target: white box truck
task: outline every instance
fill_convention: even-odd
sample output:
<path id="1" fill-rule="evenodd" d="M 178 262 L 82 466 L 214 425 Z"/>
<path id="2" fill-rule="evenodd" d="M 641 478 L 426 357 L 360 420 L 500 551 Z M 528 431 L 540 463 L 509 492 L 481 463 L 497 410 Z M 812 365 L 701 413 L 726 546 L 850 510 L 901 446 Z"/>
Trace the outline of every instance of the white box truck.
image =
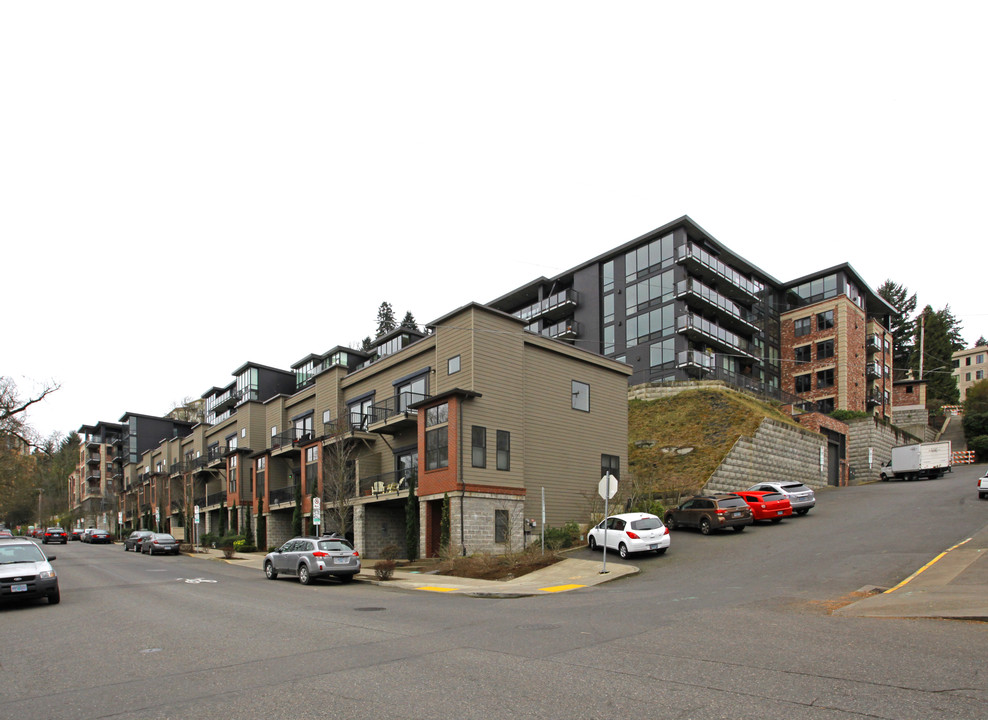
<path id="1" fill-rule="evenodd" d="M 890 461 L 881 466 L 881 480 L 886 481 L 894 478 L 899 479 L 911 480 L 927 478 L 939 478 L 946 472 L 950 471 L 951 463 L 951 441 L 941 441 L 897 446 L 892 448 Z"/>

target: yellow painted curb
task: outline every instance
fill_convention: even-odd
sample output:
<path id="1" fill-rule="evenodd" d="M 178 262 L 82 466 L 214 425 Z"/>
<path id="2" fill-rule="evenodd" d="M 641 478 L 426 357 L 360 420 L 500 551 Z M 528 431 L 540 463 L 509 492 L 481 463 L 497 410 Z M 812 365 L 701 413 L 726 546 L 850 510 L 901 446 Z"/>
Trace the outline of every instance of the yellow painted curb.
<path id="1" fill-rule="evenodd" d="M 445 587 L 422 586 L 415 589 L 420 590 L 438 592 L 451 592 L 457 590 L 457 588 Z"/>
<path id="2" fill-rule="evenodd" d="M 562 585 L 544 588 L 539 589 L 543 592 L 551 593 L 554 592 L 560 592 L 575 589 L 582 588 L 586 585 L 574 584 L 569 584 L 567 585 Z"/>
<path id="3" fill-rule="evenodd" d="M 902 587 L 928 569 L 951 551 L 969 542 L 972 538 L 969 538 L 955 545 L 938 555 L 933 559 L 911 575 L 893 587 L 883 592 L 883 594 L 888 594 Z"/>

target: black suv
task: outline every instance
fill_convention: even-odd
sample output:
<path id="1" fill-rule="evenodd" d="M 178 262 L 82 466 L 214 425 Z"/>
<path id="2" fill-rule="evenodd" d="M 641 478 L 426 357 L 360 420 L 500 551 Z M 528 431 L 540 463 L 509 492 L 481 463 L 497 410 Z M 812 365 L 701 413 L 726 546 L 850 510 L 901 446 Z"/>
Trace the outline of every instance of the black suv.
<path id="1" fill-rule="evenodd" d="M 670 530 L 681 527 L 697 527 L 703 535 L 707 535 L 713 530 L 731 528 L 736 532 L 740 532 L 753 523 L 751 510 L 742 498 L 735 494 L 719 494 L 717 495 L 695 496 L 666 512 L 663 522 Z"/>
<path id="2" fill-rule="evenodd" d="M 60 527 L 49 527 L 44 532 L 42 536 L 42 544 L 55 543 L 67 544 L 68 536 L 65 530 Z"/>

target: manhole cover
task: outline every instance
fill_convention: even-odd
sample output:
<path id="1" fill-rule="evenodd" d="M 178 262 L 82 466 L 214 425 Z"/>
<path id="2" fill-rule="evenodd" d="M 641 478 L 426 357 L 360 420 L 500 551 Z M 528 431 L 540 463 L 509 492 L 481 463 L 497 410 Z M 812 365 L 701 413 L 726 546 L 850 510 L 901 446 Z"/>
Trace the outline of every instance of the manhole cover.
<path id="1" fill-rule="evenodd" d="M 372 612 L 387 610 L 386 608 L 380 607 L 359 607 L 354 609 L 357 611 Z"/>

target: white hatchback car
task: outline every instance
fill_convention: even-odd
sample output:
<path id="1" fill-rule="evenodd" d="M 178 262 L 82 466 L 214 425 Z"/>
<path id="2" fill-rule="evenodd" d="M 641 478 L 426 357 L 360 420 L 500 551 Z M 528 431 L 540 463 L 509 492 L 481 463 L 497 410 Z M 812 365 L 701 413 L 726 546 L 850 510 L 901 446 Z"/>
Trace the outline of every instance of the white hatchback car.
<path id="1" fill-rule="evenodd" d="M 605 527 L 606 529 L 606 546 L 608 550 L 616 550 L 623 559 L 631 553 L 652 551 L 662 555 L 670 545 L 670 534 L 668 529 L 657 516 L 646 513 L 626 513 L 608 517 L 588 532 L 588 546 L 592 551 L 605 545 Z"/>
<path id="2" fill-rule="evenodd" d="M 815 506 L 815 494 L 813 490 L 801 483 L 793 481 L 794 482 L 764 482 L 749 487 L 746 491 L 763 491 L 779 493 L 789 500 L 794 514 L 805 515 Z"/>

